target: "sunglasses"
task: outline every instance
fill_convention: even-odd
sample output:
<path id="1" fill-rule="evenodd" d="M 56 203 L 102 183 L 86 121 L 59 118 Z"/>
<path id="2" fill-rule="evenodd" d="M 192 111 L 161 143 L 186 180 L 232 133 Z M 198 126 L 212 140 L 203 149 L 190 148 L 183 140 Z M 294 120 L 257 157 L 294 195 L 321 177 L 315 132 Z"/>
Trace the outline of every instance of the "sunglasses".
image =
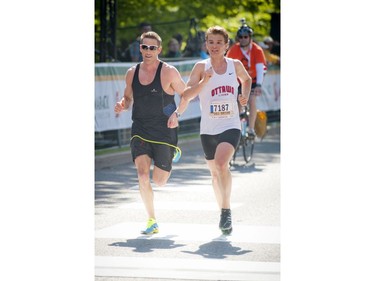
<path id="1" fill-rule="evenodd" d="M 144 50 L 149 50 L 153 51 L 158 49 L 160 47 L 153 45 L 151 45 L 141 44 L 141 48 Z"/>
<path id="2" fill-rule="evenodd" d="M 238 35 L 239 39 L 248 39 L 250 37 L 248 36 L 239 36 Z"/>

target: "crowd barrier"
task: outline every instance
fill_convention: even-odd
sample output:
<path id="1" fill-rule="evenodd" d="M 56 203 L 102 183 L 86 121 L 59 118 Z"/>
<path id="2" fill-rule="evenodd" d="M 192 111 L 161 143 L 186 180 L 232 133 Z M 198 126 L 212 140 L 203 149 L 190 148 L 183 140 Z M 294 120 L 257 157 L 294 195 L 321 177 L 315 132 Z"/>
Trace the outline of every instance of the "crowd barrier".
<path id="1" fill-rule="evenodd" d="M 125 86 L 125 82 L 124 78 L 126 71 L 135 63 L 95 63 L 95 132 L 102 132 L 114 130 L 127 129 L 131 128 L 131 109 L 118 115 L 114 111 L 114 107 L 117 101 L 121 100 Z M 280 68 L 277 66 L 270 66 L 264 79 L 263 88 L 263 94 L 257 98 L 257 108 L 266 111 L 276 111 L 280 110 Z M 192 59 L 194 60 L 168 62 L 179 70 L 184 81 L 186 82 L 195 63 L 201 59 Z M 181 117 L 180 121 L 195 119 L 200 117 L 200 110 L 198 97 L 189 103 L 188 108 Z M 179 104 L 179 95 L 175 95 L 176 104 Z"/>

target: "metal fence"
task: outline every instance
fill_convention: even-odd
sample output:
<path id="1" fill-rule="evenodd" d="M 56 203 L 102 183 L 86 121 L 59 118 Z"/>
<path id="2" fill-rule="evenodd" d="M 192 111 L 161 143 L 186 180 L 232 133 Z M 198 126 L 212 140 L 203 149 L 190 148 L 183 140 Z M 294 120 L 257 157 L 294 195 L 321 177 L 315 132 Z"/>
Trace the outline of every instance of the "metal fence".
<path id="1" fill-rule="evenodd" d="M 131 135 L 131 128 L 127 129 L 113 130 L 101 132 L 95 132 L 95 150 L 99 150 L 105 148 L 129 146 Z M 179 126 L 178 131 L 179 136 L 185 135 L 198 134 L 200 126 L 200 117 L 192 119 L 181 121 Z M 268 123 L 280 122 L 280 110 L 276 111 L 267 111 Z"/>

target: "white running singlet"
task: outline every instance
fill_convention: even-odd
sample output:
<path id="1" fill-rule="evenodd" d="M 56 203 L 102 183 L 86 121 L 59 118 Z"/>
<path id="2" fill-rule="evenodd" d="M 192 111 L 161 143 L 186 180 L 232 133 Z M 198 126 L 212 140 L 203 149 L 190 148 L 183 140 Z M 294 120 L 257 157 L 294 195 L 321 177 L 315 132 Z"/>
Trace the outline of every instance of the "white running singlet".
<path id="1" fill-rule="evenodd" d="M 225 58 L 227 63 L 227 68 L 225 73 L 220 75 L 214 72 L 213 75 L 199 94 L 201 114 L 200 134 L 217 135 L 229 129 L 241 129 L 241 127 L 237 102 L 238 90 L 239 82 L 238 82 L 233 60 L 229 58 Z M 210 58 L 205 60 L 205 71 L 211 67 L 211 62 Z"/>

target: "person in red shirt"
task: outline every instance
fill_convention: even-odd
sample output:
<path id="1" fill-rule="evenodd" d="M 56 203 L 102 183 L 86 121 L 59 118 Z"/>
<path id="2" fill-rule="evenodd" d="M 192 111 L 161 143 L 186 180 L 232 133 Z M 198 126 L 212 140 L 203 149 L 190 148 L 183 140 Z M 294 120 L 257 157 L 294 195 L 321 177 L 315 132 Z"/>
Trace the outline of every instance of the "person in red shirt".
<path id="1" fill-rule="evenodd" d="M 226 55 L 227 57 L 240 60 L 251 77 L 252 81 L 251 91 L 249 101 L 250 116 L 249 117 L 249 136 L 255 138 L 256 136 L 254 128 L 256 119 L 256 96 L 261 95 L 262 91 L 262 85 L 265 73 L 267 69 L 267 65 L 265 56 L 263 51 L 260 46 L 253 42 L 252 38 L 253 34 L 253 30 L 247 25 L 243 22 L 242 26 L 238 29 L 236 38 L 237 42 L 229 49 Z"/>

